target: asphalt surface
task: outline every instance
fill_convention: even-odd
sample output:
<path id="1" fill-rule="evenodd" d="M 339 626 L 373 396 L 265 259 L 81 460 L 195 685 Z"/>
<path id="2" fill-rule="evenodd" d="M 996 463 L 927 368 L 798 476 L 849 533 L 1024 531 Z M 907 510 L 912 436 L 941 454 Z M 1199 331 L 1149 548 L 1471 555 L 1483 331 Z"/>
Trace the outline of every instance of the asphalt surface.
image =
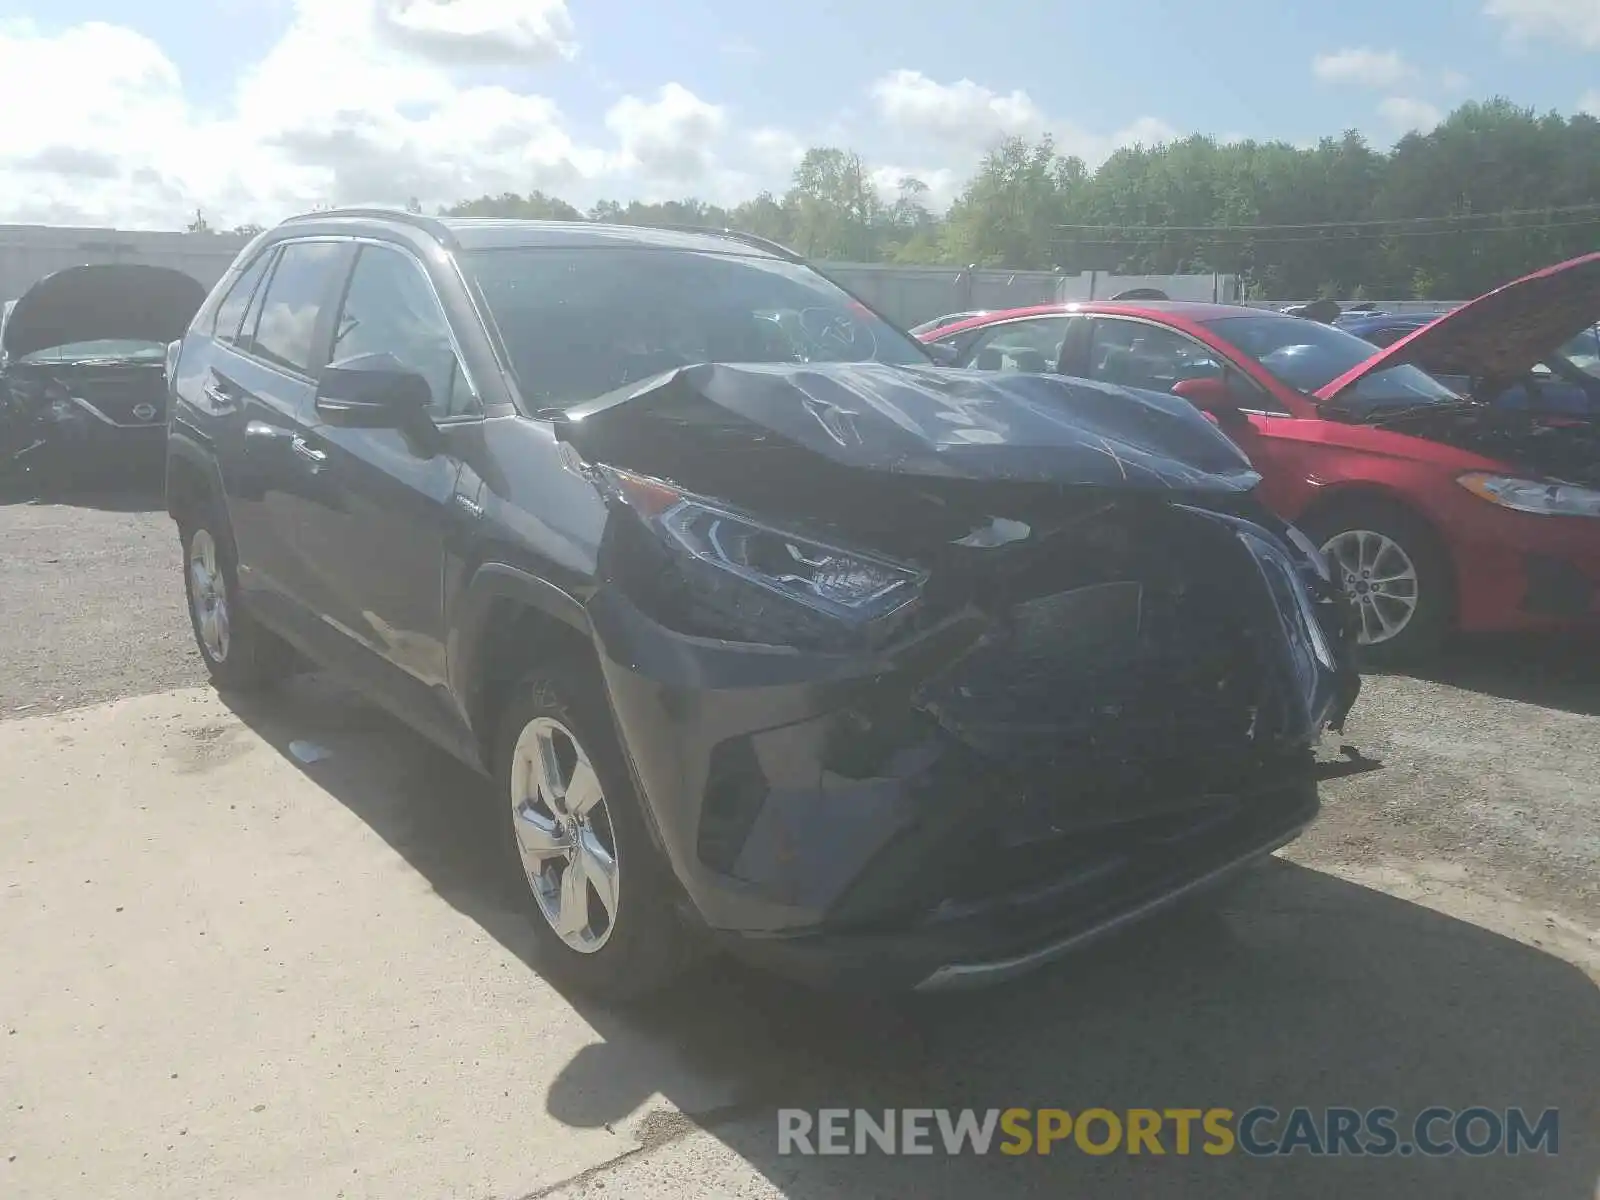
<path id="1" fill-rule="evenodd" d="M 175 527 L 166 515 L 159 495 L 123 493 L 75 499 L 74 503 L 0 503 L 0 713 L 0 718 L 55 710 L 203 682 L 205 677 L 182 601 L 179 549 Z"/>
<path id="2" fill-rule="evenodd" d="M 0 505 L 0 935 L 11 969 L 0 973 L 0 1188 L 12 1196 L 654 1196 L 844 1197 L 1106 1194 L 1594 1198 L 1600 1151 L 1600 655 L 1568 643 L 1502 642 L 1460 646 L 1424 677 L 1371 677 L 1343 741 L 1352 774 L 1327 784 L 1318 825 L 1230 900 L 1222 918 L 1177 918 L 1092 951 L 1013 988 L 910 1005 L 813 996 L 725 962 L 710 962 L 645 1011 L 614 1013 L 553 988 L 539 973 L 522 892 L 496 855 L 495 817 L 477 778 L 319 676 L 300 678 L 275 699 L 225 703 L 205 687 L 183 609 L 176 534 L 157 502 Z M 1253 1160 L 1240 1157 L 796 1158 L 776 1154 L 777 1107 L 1246 1106 L 1560 1107 L 1560 1156 Z"/>

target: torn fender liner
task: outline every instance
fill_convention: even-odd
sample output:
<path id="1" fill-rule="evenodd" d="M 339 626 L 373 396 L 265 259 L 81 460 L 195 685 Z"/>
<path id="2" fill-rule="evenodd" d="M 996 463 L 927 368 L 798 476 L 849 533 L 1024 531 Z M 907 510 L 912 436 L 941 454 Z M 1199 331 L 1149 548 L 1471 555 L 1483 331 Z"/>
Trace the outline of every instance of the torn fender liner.
<path id="1" fill-rule="evenodd" d="M 846 467 L 908 476 L 1208 492 L 1246 492 L 1260 480 L 1241 451 L 1211 422 L 1181 398 L 1053 375 L 980 373 L 953 369 L 852 364 L 704 364 L 682 368 L 554 414 L 558 434 L 591 460 L 669 474 L 674 450 L 728 441 L 727 449 L 776 439 L 798 446 Z"/>
<path id="2" fill-rule="evenodd" d="M 13 306 L 4 324 L 3 341 L 5 351 L 14 358 L 72 343 L 103 340 L 134 340 L 168 343 L 182 336 L 207 295 L 205 287 L 181 270 L 145 264 L 119 263 L 81 266 L 57 272 L 37 281 Z"/>

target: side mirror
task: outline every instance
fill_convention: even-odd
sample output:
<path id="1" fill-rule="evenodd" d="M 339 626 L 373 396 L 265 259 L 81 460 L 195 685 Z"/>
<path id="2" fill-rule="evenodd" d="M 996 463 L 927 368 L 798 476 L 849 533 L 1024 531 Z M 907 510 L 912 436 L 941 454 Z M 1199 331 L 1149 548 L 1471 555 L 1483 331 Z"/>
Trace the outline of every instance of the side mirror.
<path id="1" fill-rule="evenodd" d="M 314 407 L 330 425 L 353 428 L 385 428 L 412 430 L 429 423 L 426 410 L 433 400 L 428 380 L 388 352 L 354 356 L 326 366 L 319 378 Z"/>
<path id="2" fill-rule="evenodd" d="M 925 344 L 925 350 L 937 365 L 948 367 L 954 367 L 959 364 L 960 352 L 954 344 L 941 342 Z"/>
<path id="3" fill-rule="evenodd" d="M 1226 379 L 1217 377 L 1202 377 L 1178 382 L 1171 390 L 1173 394 L 1183 398 L 1203 412 L 1215 418 L 1219 425 L 1226 427 L 1247 424 L 1248 420 L 1241 410 L 1239 397 Z"/>

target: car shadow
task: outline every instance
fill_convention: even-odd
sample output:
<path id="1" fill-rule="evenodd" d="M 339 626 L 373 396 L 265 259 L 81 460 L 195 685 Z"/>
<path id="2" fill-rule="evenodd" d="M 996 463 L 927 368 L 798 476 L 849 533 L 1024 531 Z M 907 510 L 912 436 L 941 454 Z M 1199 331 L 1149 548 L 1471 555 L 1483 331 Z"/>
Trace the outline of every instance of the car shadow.
<path id="1" fill-rule="evenodd" d="M 1498 697 L 1582 715 L 1600 715 L 1600 636 L 1576 633 L 1462 636 L 1449 643 L 1434 660 L 1403 672 L 1412 677 Z"/>
<path id="2" fill-rule="evenodd" d="M 615 1169 L 647 1171 L 659 1160 L 669 1174 L 637 1184 L 625 1173 L 599 1194 L 725 1195 L 752 1169 L 792 1200 L 902 1196 L 957 1200 L 976 1195 L 1153 1194 L 1217 1198 L 1272 1194 L 1312 1198 L 1371 1194 L 1494 1200 L 1546 1197 L 1592 1200 L 1599 1167 L 1600 990 L 1583 972 L 1554 956 L 1433 911 L 1276 859 L 1233 894 L 1221 915 L 1172 918 L 1088 951 L 1026 981 L 979 993 L 896 1000 L 817 994 L 720 958 L 707 961 L 649 1004 L 615 1009 L 563 992 L 604 1040 L 585 1047 L 527 1099 L 570 1127 L 630 1126 L 649 1151 Z M 1258 1105 L 1398 1109 L 1405 1123 L 1428 1106 L 1559 1109 L 1559 1155 L 1334 1158 L 1188 1154 L 1091 1156 L 1062 1145 L 1050 1157 L 797 1157 L 778 1154 L 776 1108 L 1229 1108 L 1239 1112 Z M 386 841 L 447 902 L 538 972 L 526 891 L 499 851 L 498 817 L 486 781 L 318 675 L 292 681 L 289 696 L 225 699 L 245 723 Z M 696 1157 L 691 1175 L 671 1174 L 678 1141 Z M 714 1180 L 718 1158 L 730 1173 L 722 1186 Z"/>

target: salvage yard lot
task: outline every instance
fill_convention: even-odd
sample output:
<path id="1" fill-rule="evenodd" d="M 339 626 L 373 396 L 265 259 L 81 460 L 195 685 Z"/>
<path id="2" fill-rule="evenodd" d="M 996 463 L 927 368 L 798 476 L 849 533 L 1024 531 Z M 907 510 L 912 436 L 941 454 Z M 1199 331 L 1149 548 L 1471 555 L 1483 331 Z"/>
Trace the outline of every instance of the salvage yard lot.
<path id="1" fill-rule="evenodd" d="M 559 993 L 538 975 L 516 888 L 492 853 L 494 819 L 475 777 L 318 676 L 299 679 L 278 699 L 225 702 L 205 687 L 184 616 L 173 528 L 152 502 L 0 505 L 0 913 L 9 968 L 0 984 L 1 1186 L 7 1196 L 927 1196 L 1102 1193 L 1593 1197 L 1600 1148 L 1600 651 L 1526 642 L 1461 647 L 1428 678 L 1370 677 L 1344 741 L 1382 767 L 1330 782 L 1318 826 L 1232 900 L 1222 921 L 1171 921 L 1086 954 L 1013 988 L 909 1006 L 810 996 L 723 962 L 707 965 L 647 1011 L 623 1015 Z M 1560 1107 L 1559 1157 L 1349 1161 L 1055 1156 L 1014 1160 L 787 1159 L 776 1156 L 777 1106 L 1247 1106 Z M 327 753 L 307 764 L 289 746 L 303 740 Z"/>

